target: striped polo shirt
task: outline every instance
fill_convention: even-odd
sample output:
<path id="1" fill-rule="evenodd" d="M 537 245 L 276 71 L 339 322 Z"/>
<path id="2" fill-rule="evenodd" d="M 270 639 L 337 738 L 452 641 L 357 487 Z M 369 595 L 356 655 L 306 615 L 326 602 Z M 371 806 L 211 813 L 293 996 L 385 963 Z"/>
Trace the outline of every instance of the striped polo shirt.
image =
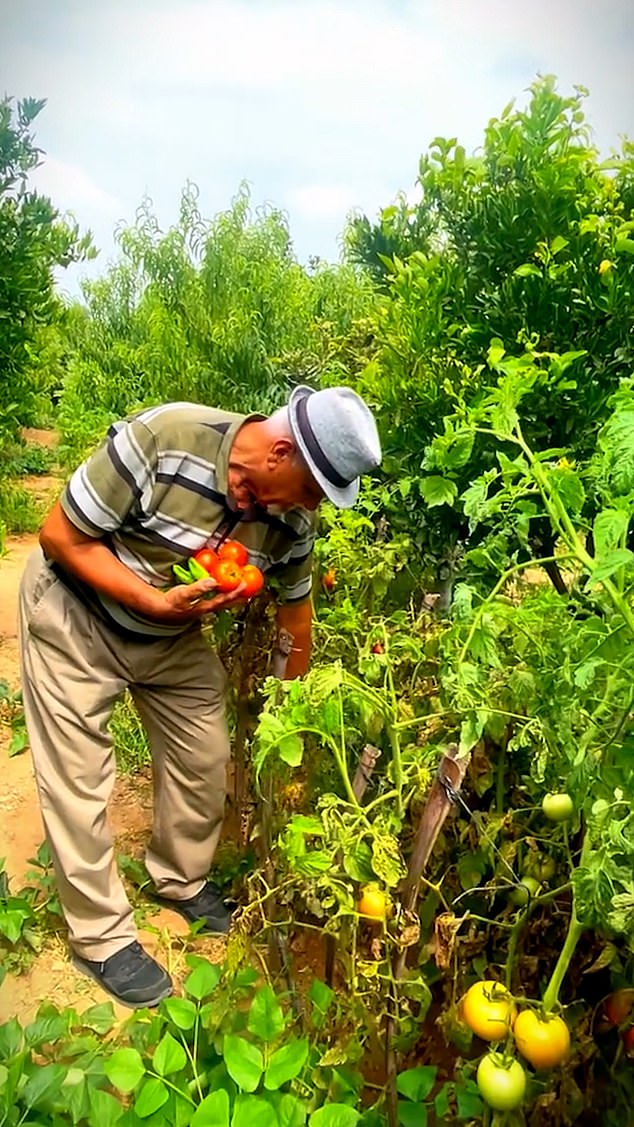
<path id="1" fill-rule="evenodd" d="M 121 562 L 148 583 L 161 588 L 177 583 L 171 569 L 205 546 L 213 546 L 227 533 L 245 545 L 252 561 L 274 581 L 276 601 L 287 603 L 305 600 L 310 592 L 316 515 L 300 507 L 276 514 L 256 505 L 244 512 L 236 509 L 228 495 L 228 457 L 237 432 L 246 420 L 265 418 L 261 415 L 242 415 L 190 403 L 171 403 L 140 411 L 112 425 L 103 443 L 73 474 L 63 492 L 60 503 L 69 521 L 89 536 L 103 538 Z M 151 621 L 70 577 L 75 588 L 114 626 L 146 636 L 168 636 L 182 632 L 184 627 Z"/>

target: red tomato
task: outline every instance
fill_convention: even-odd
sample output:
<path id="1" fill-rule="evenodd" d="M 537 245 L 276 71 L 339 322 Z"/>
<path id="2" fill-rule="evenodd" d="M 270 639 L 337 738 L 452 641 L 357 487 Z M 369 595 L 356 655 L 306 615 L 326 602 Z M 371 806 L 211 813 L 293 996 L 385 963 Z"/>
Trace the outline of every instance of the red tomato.
<path id="1" fill-rule="evenodd" d="M 623 1043 L 626 1055 L 629 1057 L 634 1057 L 634 1024 L 623 1033 Z"/>
<path id="2" fill-rule="evenodd" d="M 231 592 L 240 585 L 242 578 L 242 568 L 230 559 L 218 559 L 211 570 L 212 578 L 215 579 L 219 590 L 224 593 Z"/>
<path id="3" fill-rule="evenodd" d="M 247 564 L 249 556 L 247 550 L 244 545 L 237 541 L 233 540 L 226 540 L 218 549 L 217 555 L 220 560 L 225 560 L 230 561 L 241 567 Z"/>
<path id="4" fill-rule="evenodd" d="M 259 568 L 252 564 L 248 564 L 242 568 L 241 582 L 246 585 L 243 593 L 245 597 L 250 598 L 258 594 L 262 589 L 264 585 L 264 577 Z"/>
<path id="5" fill-rule="evenodd" d="M 382 655 L 384 652 L 384 648 L 381 642 L 375 642 L 371 648 L 371 652 L 376 655 Z"/>
<path id="6" fill-rule="evenodd" d="M 206 547 L 197 552 L 194 556 L 198 563 L 203 567 L 211 574 L 211 571 L 218 559 L 218 555 L 213 549 Z"/>
<path id="7" fill-rule="evenodd" d="M 604 1011 L 606 1019 L 611 1025 L 618 1026 L 622 1025 L 631 1012 L 634 1007 L 634 989 L 630 988 L 621 988 L 610 995 L 604 1003 Z"/>
<path id="8" fill-rule="evenodd" d="M 322 582 L 324 587 L 328 590 L 332 590 L 336 585 L 336 573 L 333 568 L 329 568 L 322 577 Z"/>

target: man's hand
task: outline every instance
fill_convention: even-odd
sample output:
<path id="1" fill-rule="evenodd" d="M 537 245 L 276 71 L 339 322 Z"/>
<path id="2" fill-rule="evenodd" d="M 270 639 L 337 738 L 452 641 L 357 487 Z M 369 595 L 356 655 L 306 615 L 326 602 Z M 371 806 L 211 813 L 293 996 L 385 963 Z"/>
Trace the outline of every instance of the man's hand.
<path id="1" fill-rule="evenodd" d="M 227 593 L 217 593 L 217 584 L 212 578 L 185 585 L 180 585 L 163 592 L 157 592 L 157 601 L 151 616 L 157 620 L 172 623 L 195 621 L 206 615 L 244 603 L 243 592 L 245 585 L 241 584 L 237 589 Z"/>

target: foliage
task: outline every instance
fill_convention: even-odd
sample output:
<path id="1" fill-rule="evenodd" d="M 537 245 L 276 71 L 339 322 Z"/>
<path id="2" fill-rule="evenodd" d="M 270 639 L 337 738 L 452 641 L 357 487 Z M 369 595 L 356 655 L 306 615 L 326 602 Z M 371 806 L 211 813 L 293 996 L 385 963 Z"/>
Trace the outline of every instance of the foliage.
<path id="1" fill-rule="evenodd" d="M 537 450 L 565 446 L 577 457 L 586 457 L 593 446 L 596 429 L 606 418 L 608 397 L 631 370 L 634 308 L 633 145 L 624 141 L 621 154 L 603 162 L 590 143 L 581 88 L 570 98 L 559 94 L 551 77 L 533 84 L 528 105 L 522 111 L 511 104 L 487 126 L 480 154 L 469 158 L 456 139 L 435 138 L 419 165 L 420 202 L 410 206 L 403 201 L 384 212 L 376 227 L 356 219 L 347 234 L 352 257 L 377 269 L 376 248 L 398 231 L 392 256 L 380 259 L 386 290 L 380 309 L 377 333 L 378 353 L 358 382 L 359 389 L 382 406 L 387 471 L 393 479 L 405 475 L 414 480 L 406 503 L 408 532 L 418 525 L 418 540 L 427 550 L 442 552 L 468 535 L 465 525 L 445 502 L 453 499 L 436 493 L 422 523 L 420 500 L 429 501 L 432 483 L 420 483 L 420 452 L 436 433 L 442 417 L 453 413 L 455 396 L 470 400 L 490 386 L 495 367 L 482 362 L 505 348 L 511 355 L 524 348 L 561 354 L 560 380 L 534 386 L 524 405 L 525 437 Z M 457 444 L 450 437 L 454 470 L 473 469 L 480 450 Z M 482 459 L 477 468 L 480 473 L 490 465 Z"/>
<path id="2" fill-rule="evenodd" d="M 59 317 L 61 304 L 54 291 L 53 269 L 92 256 L 93 250 L 90 235 L 81 236 L 76 225 L 61 218 L 49 199 L 29 189 L 28 176 L 40 163 L 41 151 L 36 147 L 31 128 L 34 121 L 45 105 L 45 101 L 26 98 L 18 101 L 5 97 L 0 102 L 0 368 L 2 372 L 2 422 L 0 426 L 0 443 L 7 437 L 14 437 L 20 424 L 36 423 L 37 382 L 28 378 L 36 348 L 41 341 L 43 331 Z"/>
<path id="3" fill-rule="evenodd" d="M 206 222 L 198 211 L 196 187 L 190 183 L 182 194 L 179 224 L 162 233 L 147 198 L 139 209 L 135 226 L 118 231 L 121 258 L 102 279 L 84 284 L 85 312 L 76 314 L 68 333 L 69 351 L 58 422 L 65 438 L 62 452 L 68 461 L 74 461 L 99 439 L 108 423 L 142 404 L 168 400 L 186 400 L 221 405 L 237 411 L 270 411 L 284 401 L 291 383 L 324 378 L 336 383 L 350 351 L 357 347 L 358 325 L 372 304 L 372 289 L 353 268 L 319 264 L 309 273 L 295 261 L 284 216 L 276 209 L 264 208 L 252 215 L 248 190 L 243 186 L 227 211 Z"/>
<path id="4" fill-rule="evenodd" d="M 7 1127 L 25 1122 L 81 1125 L 85 1127 L 135 1127 L 139 1124 L 203 1127 L 214 1124 L 257 1122 L 272 1127 L 280 1122 L 321 1127 L 381 1121 L 357 1110 L 362 1079 L 354 1069 L 345 1064 L 345 1049 L 336 1063 L 327 1064 L 324 1026 L 334 995 L 316 980 L 307 998 L 306 1031 L 294 1027 L 292 1014 L 269 986 L 258 984 L 255 972 L 248 968 L 214 965 L 192 954 L 182 996 L 165 999 L 154 1014 L 142 1010 L 117 1030 L 111 1003 L 92 1007 L 83 1014 L 42 1004 L 35 1020 L 23 1029 L 15 1019 L 0 1027 L 0 1109 Z"/>

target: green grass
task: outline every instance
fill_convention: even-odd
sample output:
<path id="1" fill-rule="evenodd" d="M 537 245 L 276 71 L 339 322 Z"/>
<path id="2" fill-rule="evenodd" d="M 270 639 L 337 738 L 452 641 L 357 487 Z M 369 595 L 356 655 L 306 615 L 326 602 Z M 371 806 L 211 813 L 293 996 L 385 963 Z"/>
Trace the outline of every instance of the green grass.
<path id="1" fill-rule="evenodd" d="M 124 774 L 132 774 L 150 763 L 151 758 L 147 736 L 130 696 L 127 692 L 122 699 L 116 703 L 109 727 L 113 738 L 118 769 Z"/>
<path id="2" fill-rule="evenodd" d="M 45 511 L 45 507 L 32 496 L 29 491 L 12 481 L 1 481 L 0 486 L 0 546 L 2 548 L 6 534 L 35 533 L 41 526 Z"/>

